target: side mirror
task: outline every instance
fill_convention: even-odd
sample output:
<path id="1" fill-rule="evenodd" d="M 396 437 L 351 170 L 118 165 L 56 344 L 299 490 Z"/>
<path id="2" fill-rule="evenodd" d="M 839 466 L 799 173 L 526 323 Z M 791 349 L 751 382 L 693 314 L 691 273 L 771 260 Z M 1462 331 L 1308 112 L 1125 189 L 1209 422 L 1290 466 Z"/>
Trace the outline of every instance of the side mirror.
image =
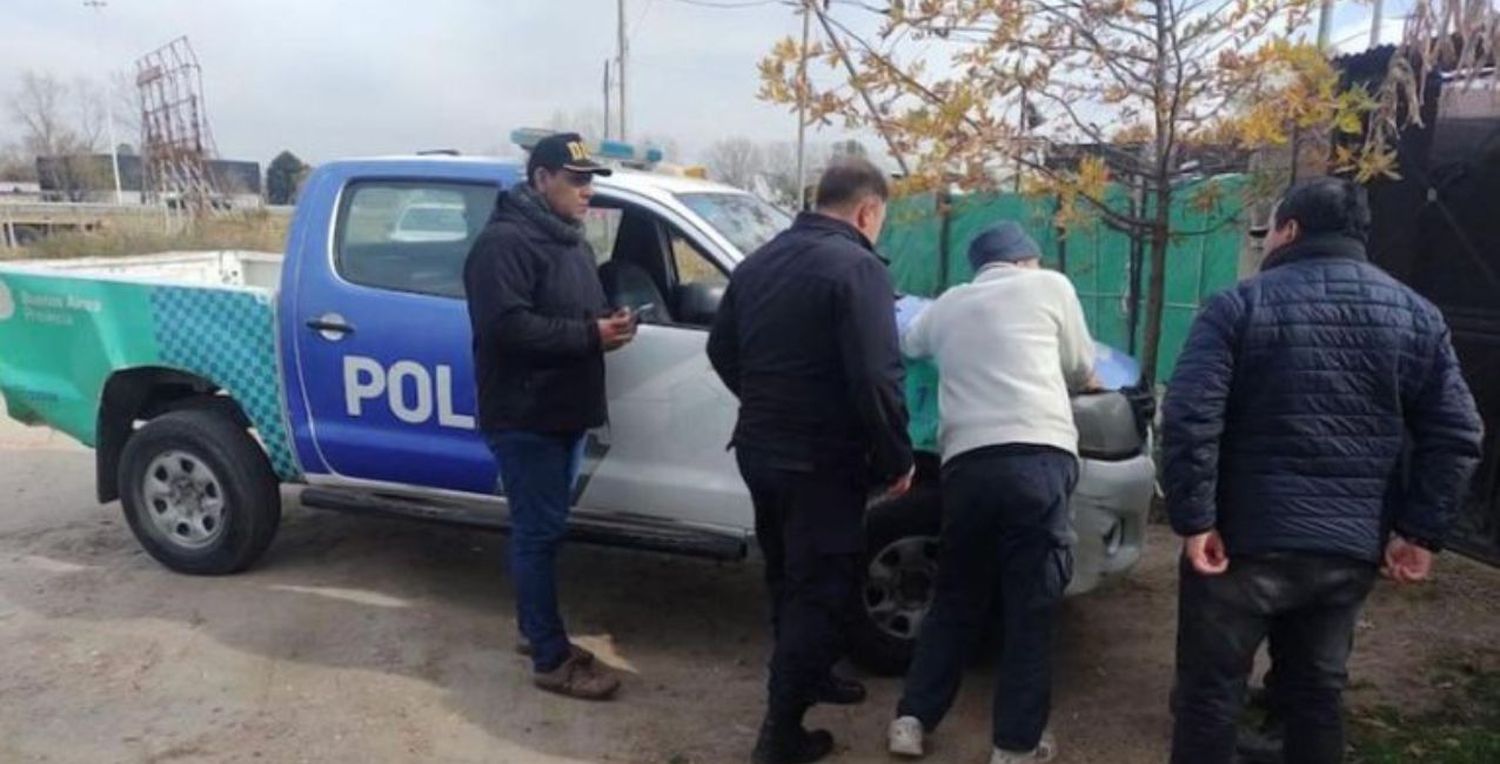
<path id="1" fill-rule="evenodd" d="M 711 325 L 714 321 L 725 292 L 725 286 L 708 283 L 692 283 L 678 286 L 678 318 L 680 323 L 701 326 Z"/>

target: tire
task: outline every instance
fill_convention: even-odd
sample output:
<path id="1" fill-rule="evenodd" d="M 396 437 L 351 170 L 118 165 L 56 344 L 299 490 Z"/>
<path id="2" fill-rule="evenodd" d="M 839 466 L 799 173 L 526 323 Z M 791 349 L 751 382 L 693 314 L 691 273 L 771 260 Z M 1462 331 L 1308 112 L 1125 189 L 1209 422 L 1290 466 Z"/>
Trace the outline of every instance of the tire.
<path id="1" fill-rule="evenodd" d="M 258 560 L 274 538 L 281 516 L 279 483 L 258 443 L 226 414 L 211 408 L 193 408 L 165 413 L 135 431 L 123 447 L 118 476 L 124 515 L 139 543 L 153 558 L 176 572 L 199 575 L 219 575 L 240 572 Z"/>
<path id="2" fill-rule="evenodd" d="M 938 539 L 941 523 L 941 494 L 936 479 L 917 484 L 905 497 L 871 506 L 866 515 L 866 552 L 864 560 L 860 615 L 850 635 L 851 660 L 877 675 L 892 676 L 904 673 L 913 655 L 917 630 L 931 603 L 936 572 Z"/>

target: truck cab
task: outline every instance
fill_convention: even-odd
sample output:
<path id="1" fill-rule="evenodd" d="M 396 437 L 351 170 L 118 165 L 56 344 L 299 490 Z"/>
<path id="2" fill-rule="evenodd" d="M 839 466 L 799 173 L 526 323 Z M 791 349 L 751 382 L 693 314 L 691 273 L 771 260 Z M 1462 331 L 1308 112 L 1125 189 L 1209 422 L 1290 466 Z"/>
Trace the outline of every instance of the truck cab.
<path id="1" fill-rule="evenodd" d="M 520 179 L 519 165 L 457 158 L 424 158 L 420 160 L 336 163 L 310 179 L 297 217 L 282 281 L 280 329 L 293 440 L 313 501 L 442 501 L 445 505 L 487 503 L 504 512 L 494 494 L 497 467 L 476 432 L 472 352 L 462 278 L 467 251 L 488 220 L 499 192 Z M 611 422 L 591 435 L 576 499 L 580 520 L 626 516 L 637 522 L 681 531 L 717 555 L 743 547 L 752 512 L 727 450 L 737 405 L 710 370 L 703 347 L 719 300 L 742 251 L 729 236 L 756 247 L 789 223 L 787 215 L 742 192 L 702 181 L 623 171 L 599 180 L 586 228 L 609 299 L 617 306 L 648 307 L 636 343 L 607 357 Z M 397 223 L 413 209 L 462 209 L 466 227 L 411 242 Z M 711 226 L 710 217 L 737 221 L 727 232 Z"/>

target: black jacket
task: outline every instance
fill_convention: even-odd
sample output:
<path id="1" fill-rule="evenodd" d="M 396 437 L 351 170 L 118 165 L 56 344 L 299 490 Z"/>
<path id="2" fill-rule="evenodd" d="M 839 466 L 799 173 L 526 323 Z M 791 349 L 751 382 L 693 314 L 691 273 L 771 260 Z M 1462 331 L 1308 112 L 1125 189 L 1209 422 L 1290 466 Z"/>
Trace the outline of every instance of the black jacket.
<path id="1" fill-rule="evenodd" d="M 810 469 L 829 464 L 854 464 L 868 469 L 872 481 L 887 482 L 904 474 L 913 465 L 904 392 L 904 373 L 895 324 L 894 291 L 884 265 L 876 258 L 871 243 L 851 225 L 814 213 L 802 213 L 791 227 L 746 259 L 733 273 L 708 342 L 709 359 L 726 386 L 740 399 L 741 408 L 733 445 L 777 456 Z"/>
<path id="2" fill-rule="evenodd" d="M 604 360 L 596 321 L 610 312 L 597 275 L 593 252 L 584 239 L 581 227 L 556 216 L 528 186 L 520 185 L 501 195 L 489 224 L 476 241 L 466 261 L 464 279 L 472 328 L 480 430 L 487 432 L 512 429 L 571 434 L 603 425 L 607 417 Z"/>
<path id="3" fill-rule="evenodd" d="M 1388 529 L 1438 547 L 1451 528 L 1480 454 L 1481 422 L 1459 367 L 1444 318 L 1433 305 L 1366 260 L 1363 246 L 1355 239 L 1325 235 L 1297 242 L 1272 253 L 1258 276 L 1210 299 L 1194 324 L 1165 397 L 1163 433 L 1164 476 L 1168 513 L 1177 532 L 1186 536 L 1218 528 L 1232 557 L 1298 550 L 1379 562 Z M 1400 481 L 1403 452 L 1409 450 L 1408 480 Z"/>

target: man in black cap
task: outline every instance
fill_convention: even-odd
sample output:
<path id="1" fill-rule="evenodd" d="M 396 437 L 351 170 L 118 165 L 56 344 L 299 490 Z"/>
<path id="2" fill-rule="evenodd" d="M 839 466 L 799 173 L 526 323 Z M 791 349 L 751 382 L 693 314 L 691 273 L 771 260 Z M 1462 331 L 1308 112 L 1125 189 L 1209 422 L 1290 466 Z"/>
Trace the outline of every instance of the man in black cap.
<path id="1" fill-rule="evenodd" d="M 755 506 L 757 539 L 765 558 L 775 640 L 769 687 L 769 709 L 752 758 L 758 764 L 789 764 L 817 761 L 833 750 L 832 736 L 826 731 L 807 732 L 801 724 L 806 710 L 816 702 L 853 703 L 864 699 L 864 687 L 830 672 L 845 650 L 846 633 L 857 612 L 863 512 L 872 486 L 898 496 L 910 487 L 913 464 L 904 399 L 904 375 L 896 334 L 893 290 L 888 273 L 872 247 L 883 225 L 888 189 L 882 172 L 864 159 L 843 159 L 830 166 L 819 181 L 815 211 L 800 213 L 793 226 L 746 259 L 733 274 L 709 340 L 708 353 L 717 373 L 742 404 L 733 444 Z"/>
<path id="2" fill-rule="evenodd" d="M 473 246 L 465 266 L 465 284 L 473 333 L 480 429 L 496 457 L 512 523 L 510 568 L 514 582 L 522 651 L 532 654 L 535 684 L 543 689 L 583 699 L 608 699 L 618 690 L 620 680 L 595 663 L 590 653 L 570 643 L 557 604 L 555 556 L 566 531 L 573 484 L 579 470 L 586 431 L 606 423 L 605 354 L 633 340 L 636 322 L 628 312 L 611 313 L 596 272 L 594 254 L 582 231 L 592 192 L 592 178 L 611 171 L 592 160 L 581 137 L 572 133 L 548 136 L 535 146 L 527 163 L 527 180 L 500 195 L 492 218 Z"/>
<path id="3" fill-rule="evenodd" d="M 976 273 L 972 283 L 950 289 L 912 323 L 902 341 L 908 357 L 935 359 L 940 378 L 943 520 L 940 561 L 933 606 L 924 623 L 889 737 L 890 752 L 912 757 L 924 755 L 924 734 L 937 726 L 953 703 L 967 658 L 996 599 L 1003 626 L 993 710 L 992 764 L 1050 761 L 1057 745 L 1045 731 L 1050 711 L 1051 638 L 1056 609 L 1071 578 L 1073 534 L 1067 503 L 1078 476 L 1078 437 L 1068 394 L 1093 387 L 1094 348 L 1076 292 L 1065 275 L 1040 269 L 1040 248 L 1017 224 L 1006 222 L 986 230 L 973 242 L 968 255 Z"/>

